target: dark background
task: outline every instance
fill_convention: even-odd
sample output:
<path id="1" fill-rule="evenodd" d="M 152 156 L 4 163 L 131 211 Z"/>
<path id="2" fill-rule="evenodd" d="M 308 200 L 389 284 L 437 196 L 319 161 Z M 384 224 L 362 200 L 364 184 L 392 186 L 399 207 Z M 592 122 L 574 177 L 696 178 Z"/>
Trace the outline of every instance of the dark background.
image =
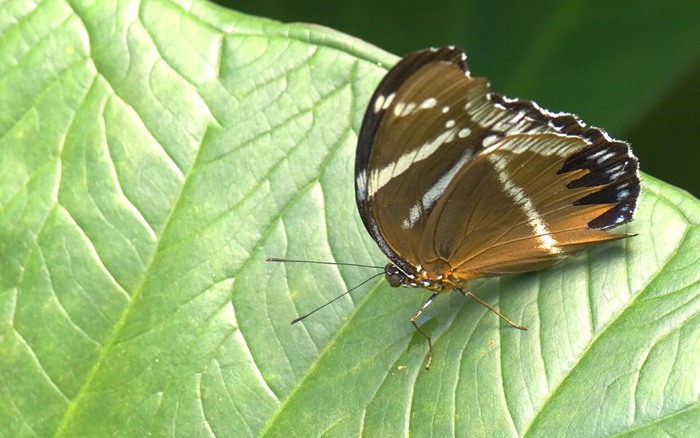
<path id="1" fill-rule="evenodd" d="M 305 22 L 325 25 L 362 39 L 400 56 L 420 48 L 453 44 L 463 47 L 469 55 L 468 62 L 473 76 L 488 76 L 493 90 L 507 96 L 532 99 L 549 110 L 575 112 L 588 124 L 603 127 L 613 136 L 631 142 L 644 172 L 700 196 L 700 1 L 657 1 L 605 0 L 581 2 L 530 0 L 526 2 L 487 0 L 470 1 L 366 0 L 343 1 L 301 0 L 222 1 L 218 4 L 241 12 L 286 22 Z"/>

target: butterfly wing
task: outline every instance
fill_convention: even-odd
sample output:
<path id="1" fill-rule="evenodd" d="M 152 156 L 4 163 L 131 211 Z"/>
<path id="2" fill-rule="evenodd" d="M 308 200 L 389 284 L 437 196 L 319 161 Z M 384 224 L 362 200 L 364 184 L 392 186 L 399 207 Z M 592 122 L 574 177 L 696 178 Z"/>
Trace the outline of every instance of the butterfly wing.
<path id="1" fill-rule="evenodd" d="M 592 147 L 582 138 L 549 133 L 536 135 L 518 134 L 505 137 L 470 160 L 452 181 L 434 209 L 425 228 L 419 255 L 426 269 L 448 269 L 456 278 L 470 278 L 526 272 L 546 267 L 573 253 L 609 240 L 624 238 L 628 234 L 615 234 L 602 230 L 631 220 L 634 204 L 624 209 L 625 203 L 635 203 L 639 188 L 637 180 L 623 180 L 636 172 L 636 159 L 630 158 L 609 165 L 598 172 L 598 179 L 590 178 L 592 174 L 587 168 L 561 172 L 571 154 Z M 468 194 L 462 187 L 473 187 Z M 546 148 L 547 155 L 542 153 L 541 148 Z M 581 184 L 585 178 L 590 185 Z"/>
<path id="2" fill-rule="evenodd" d="M 367 108 L 358 140 L 355 170 L 356 199 L 359 211 L 367 230 L 390 260 L 406 272 L 412 272 L 419 262 L 417 256 L 428 212 L 415 208 L 417 196 L 421 197 L 440 181 L 461 157 L 473 153 L 477 144 L 464 142 L 458 147 L 445 148 L 441 146 L 456 139 L 460 131 L 452 127 L 446 133 L 444 107 L 461 117 L 466 114 L 458 110 L 474 95 L 483 95 L 487 85 L 486 80 L 465 77 L 466 66 L 464 54 L 459 48 L 447 47 L 439 49 L 411 53 L 393 67 L 378 86 Z M 439 86 L 423 79 L 439 77 Z M 465 129 L 470 122 L 464 119 L 460 124 Z M 473 84 L 465 84 L 465 79 Z"/>
<path id="3" fill-rule="evenodd" d="M 613 140 L 598 128 L 588 128 L 571 114 L 553 114 L 526 100 L 513 100 L 491 93 L 486 79 L 469 77 L 463 53 L 455 47 L 412 53 L 389 72 L 376 91 L 365 115 L 358 145 L 356 168 L 356 189 L 358 209 L 369 232 L 392 262 L 407 273 L 427 272 L 451 274 L 462 279 L 530 271 L 551 265 L 566 255 L 602 242 L 628 236 L 603 231 L 632 219 L 639 191 L 638 164 L 626 143 Z"/>

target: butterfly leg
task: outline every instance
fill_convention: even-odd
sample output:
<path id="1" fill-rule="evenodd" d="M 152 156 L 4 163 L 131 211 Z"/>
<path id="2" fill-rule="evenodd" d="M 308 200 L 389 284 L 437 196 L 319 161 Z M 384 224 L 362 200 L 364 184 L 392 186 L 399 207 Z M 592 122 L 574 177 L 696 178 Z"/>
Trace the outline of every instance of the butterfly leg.
<path id="1" fill-rule="evenodd" d="M 429 370 L 432 361 L 433 353 L 431 338 L 428 334 L 423 331 L 416 322 L 416 320 L 422 313 L 434 300 L 438 295 L 437 293 L 432 295 L 416 313 L 411 319 L 411 321 L 417 331 L 421 333 L 427 340 L 429 345 L 429 358 L 426 365 L 426 370 Z"/>
<path id="2" fill-rule="evenodd" d="M 514 323 L 507 318 L 491 306 L 477 297 L 469 291 L 459 290 L 464 295 L 472 298 L 496 314 L 502 319 L 512 326 L 519 329 L 523 330 L 527 330 L 527 326 L 522 326 Z"/>

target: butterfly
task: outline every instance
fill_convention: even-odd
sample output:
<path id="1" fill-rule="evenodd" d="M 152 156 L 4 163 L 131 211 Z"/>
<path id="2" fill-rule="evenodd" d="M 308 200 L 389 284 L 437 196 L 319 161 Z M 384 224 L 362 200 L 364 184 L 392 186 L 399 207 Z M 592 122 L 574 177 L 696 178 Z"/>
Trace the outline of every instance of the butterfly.
<path id="1" fill-rule="evenodd" d="M 577 252 L 599 244 L 632 236 L 607 230 L 633 220 L 640 191 L 638 163 L 628 143 L 611 138 L 603 129 L 588 127 L 573 114 L 548 112 L 530 100 L 510 99 L 490 91 L 488 80 L 470 76 L 463 50 L 453 46 L 412 52 L 387 72 L 370 99 L 358 137 L 354 177 L 357 208 L 367 230 L 389 261 L 383 273 L 390 285 L 429 289 L 433 294 L 410 320 L 416 329 L 429 341 L 429 357 L 426 368 L 431 366 L 433 352 L 431 338 L 415 321 L 439 294 L 456 291 L 476 299 L 516 327 L 493 308 L 470 293 L 469 280 L 528 272 L 546 268 Z"/>

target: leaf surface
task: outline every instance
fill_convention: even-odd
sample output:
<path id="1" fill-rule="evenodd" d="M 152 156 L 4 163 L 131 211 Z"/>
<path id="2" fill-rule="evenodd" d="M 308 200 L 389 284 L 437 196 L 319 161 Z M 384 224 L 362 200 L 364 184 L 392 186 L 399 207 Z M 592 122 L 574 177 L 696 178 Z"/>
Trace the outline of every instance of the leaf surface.
<path id="1" fill-rule="evenodd" d="M 352 173 L 357 132 L 371 92 L 396 57 L 351 37 L 311 25 L 285 25 L 229 12 L 206 3 L 126 2 L 12 3 L 0 22 L 0 176 L 0 436 L 356 436 L 512 436 L 650 435 L 691 433 L 699 423 L 700 299 L 698 260 L 700 203 L 684 192 L 646 175 L 638 217 L 626 230 L 639 236 L 579 254 L 554 268 L 526 275 L 474 281 L 474 292 L 512 319 L 531 327 L 526 333 L 510 328 L 481 306 L 455 294 L 440 297 L 421 322 L 434 339 L 435 359 L 430 373 L 423 370 L 428 346 L 408 320 L 428 296 L 423 290 L 393 289 L 380 278 L 297 325 L 288 323 L 373 274 L 359 268 L 265 263 L 266 256 L 384 265 L 385 259 L 364 229 L 355 209 Z"/>

